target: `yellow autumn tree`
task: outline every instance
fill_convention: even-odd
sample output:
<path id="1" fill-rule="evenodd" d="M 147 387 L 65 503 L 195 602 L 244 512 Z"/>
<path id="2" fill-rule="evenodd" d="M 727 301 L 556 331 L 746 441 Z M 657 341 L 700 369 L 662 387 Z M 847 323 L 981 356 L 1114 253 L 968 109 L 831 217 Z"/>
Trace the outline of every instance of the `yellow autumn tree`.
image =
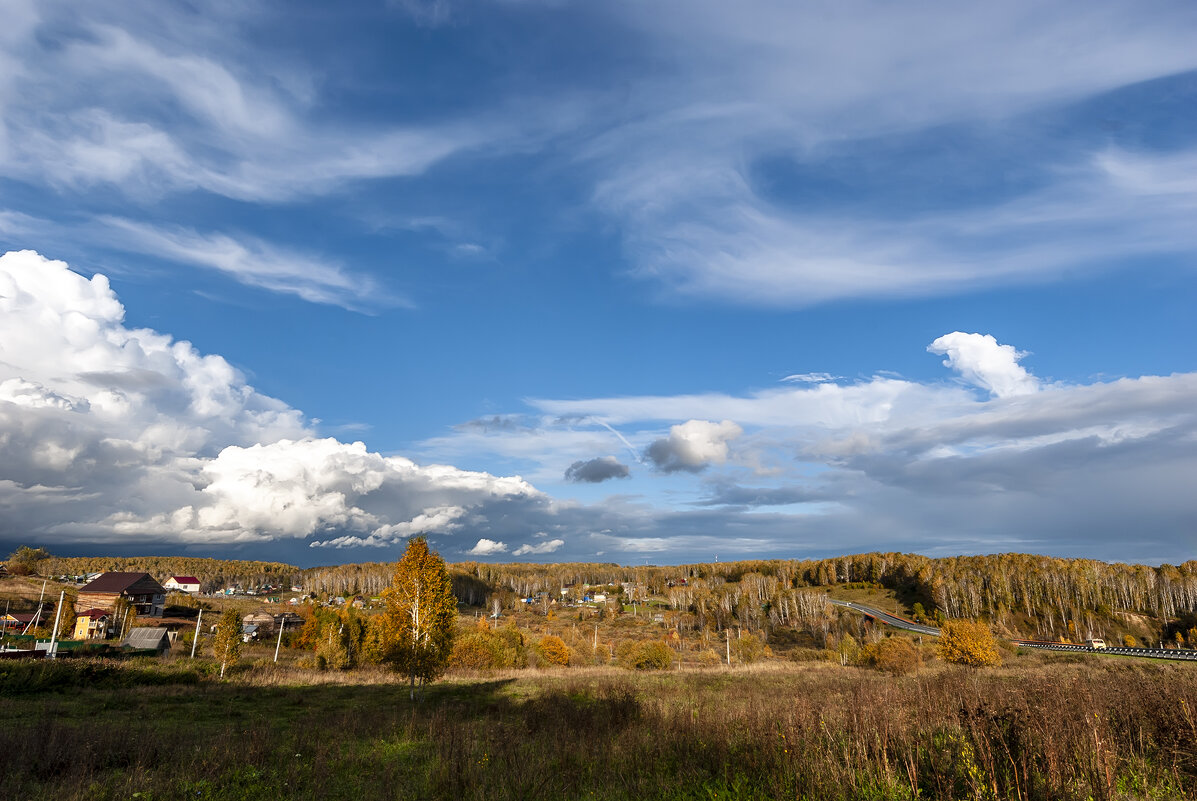
<path id="1" fill-rule="evenodd" d="M 1001 664 L 996 641 L 990 628 L 985 623 L 963 620 L 953 620 L 945 623 L 941 629 L 938 645 L 939 656 L 947 662 L 972 666 L 976 667 Z"/>
<path id="2" fill-rule="evenodd" d="M 553 635 L 546 635 L 538 642 L 537 647 L 540 654 L 549 665 L 568 666 L 570 661 L 570 654 L 568 646 L 560 637 Z"/>
<path id="3" fill-rule="evenodd" d="M 213 639 L 213 656 L 221 662 L 220 676 L 223 677 L 227 666 L 235 664 L 240 659 L 242 640 L 242 621 L 241 617 L 236 609 L 231 608 L 224 612 L 216 628 Z"/>
<path id="4" fill-rule="evenodd" d="M 429 548 L 425 539 L 421 537 L 412 540 L 396 567 L 391 586 L 383 591 L 382 598 L 386 606 L 379 633 L 382 661 L 410 679 L 411 697 L 415 698 L 416 685 L 433 680 L 443 672 L 451 656 L 456 626 L 457 606 L 447 568 L 443 559 Z"/>

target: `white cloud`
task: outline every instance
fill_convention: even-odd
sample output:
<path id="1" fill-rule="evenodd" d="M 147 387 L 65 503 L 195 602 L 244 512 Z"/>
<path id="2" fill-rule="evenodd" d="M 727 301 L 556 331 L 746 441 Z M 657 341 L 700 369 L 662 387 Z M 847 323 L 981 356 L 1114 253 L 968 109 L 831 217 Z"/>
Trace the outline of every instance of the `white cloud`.
<path id="1" fill-rule="evenodd" d="M 480 556 L 486 556 L 508 552 L 508 546 L 502 542 L 498 542 L 485 538 L 480 538 L 475 546 L 466 552 L 471 555 Z"/>
<path id="2" fill-rule="evenodd" d="M 341 265 L 274 245 L 252 237 L 235 238 L 224 234 L 202 234 L 188 229 L 155 227 L 120 218 L 104 217 L 99 220 L 110 230 L 101 235 L 120 249 L 220 271 L 243 283 L 281 293 L 295 295 L 310 302 L 330 304 L 352 309 L 381 305 L 409 305 L 405 300 L 385 294 L 370 276 L 349 273 Z"/>
<path id="3" fill-rule="evenodd" d="M 926 348 L 930 353 L 948 356 L 943 365 L 958 371 L 965 380 L 987 390 L 996 397 L 1001 398 L 1031 394 L 1039 390 L 1039 381 L 1017 363 L 1027 354 L 1018 351 L 1010 345 L 1000 345 L 992 335 L 970 334 L 957 331 L 937 338 Z"/>
<path id="4" fill-rule="evenodd" d="M 646 455 L 658 468 L 666 472 L 684 471 L 697 472 L 712 464 L 721 464 L 727 460 L 729 443 L 744 433 L 740 426 L 729 420 L 716 423 L 704 420 L 690 420 L 684 423 L 672 426 L 668 437 L 657 440 L 648 447 Z"/>
<path id="5" fill-rule="evenodd" d="M 417 175 L 451 155 L 519 134 L 506 121 L 348 125 L 325 113 L 312 89 L 319 77 L 265 49 L 247 44 L 246 11 L 231 7 L 211 12 L 205 20 L 170 11 L 152 16 L 126 9 L 63 9 L 50 4 L 27 7 L 3 43 L 4 56 L 22 67 L 7 73 L 8 92 L 0 91 L 4 114 L 0 132 L 0 174 L 76 190 L 106 184 L 136 198 L 148 199 L 166 193 L 200 189 L 240 200 L 278 201 L 328 192 L 350 180 Z"/>
<path id="6" fill-rule="evenodd" d="M 488 509 L 513 504 L 544 505 L 544 497 L 525 481 L 369 452 L 363 444 L 315 438 L 299 412 L 257 392 L 220 356 L 199 354 L 190 344 L 151 330 L 124 327 L 124 309 L 102 274 L 86 279 L 60 263 L 26 251 L 0 255 L 0 509 L 5 509 L 0 534 L 34 536 L 53 542 L 86 536 L 93 541 L 160 540 L 217 543 L 304 539 L 326 532 L 334 534 L 317 544 L 334 547 L 391 545 L 413 534 L 453 534 L 472 516 L 485 520 Z M 56 504 L 43 502 L 48 491 L 58 493 Z"/>
<path id="7" fill-rule="evenodd" d="M 814 384 L 831 382 L 839 378 L 826 372 L 812 372 L 787 375 L 780 380 L 785 383 L 799 383 Z"/>
<path id="8" fill-rule="evenodd" d="M 873 212 L 860 202 L 846 208 L 790 207 L 772 188 L 770 160 L 817 171 L 838 152 L 874 172 L 879 143 L 961 127 L 974 127 L 1005 143 L 1000 127 L 1020 131 L 1021 117 L 1037 109 L 1058 110 L 1094 95 L 1197 69 L 1197 56 L 1187 40 L 1196 16 L 1191 8 L 1173 5 L 1157 16 L 1114 4 L 1089 7 L 1082 21 L 1069 11 L 1027 2 L 996 4 L 981 12 L 935 1 L 889 6 L 872 2 L 842 2 L 833 10 L 770 2 L 756 3 L 750 13 L 716 2 L 616 6 L 618 13 L 644 33 L 656 59 L 670 66 L 636 83 L 627 122 L 598 129 L 584 154 L 595 167 L 595 204 L 619 220 L 638 273 L 681 295 L 774 306 L 804 306 L 841 298 L 939 294 L 1059 277 L 1121 258 L 1197 249 L 1191 220 L 1197 189 L 1172 171 L 1192 172 L 1192 155 L 1087 153 L 1084 145 L 1020 160 L 1020 167 L 1036 172 L 1040 188 L 1012 199 L 971 191 L 971 207 L 950 203 L 926 211 L 893 202 Z"/>
<path id="9" fill-rule="evenodd" d="M 538 555 L 542 555 L 552 553 L 557 551 L 565 545 L 565 541 L 561 539 L 552 539 L 535 545 L 527 544 L 521 545 L 513 552 L 513 556 Z"/>

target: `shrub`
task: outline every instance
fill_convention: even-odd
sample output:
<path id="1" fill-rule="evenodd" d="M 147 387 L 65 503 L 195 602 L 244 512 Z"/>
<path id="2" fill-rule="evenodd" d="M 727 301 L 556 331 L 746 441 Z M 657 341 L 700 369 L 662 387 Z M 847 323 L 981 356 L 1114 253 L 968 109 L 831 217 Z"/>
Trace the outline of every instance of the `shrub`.
<path id="1" fill-rule="evenodd" d="M 755 635 L 749 633 L 731 641 L 731 650 L 736 662 L 740 664 L 751 664 L 771 655 L 770 649 Z"/>
<path id="2" fill-rule="evenodd" d="M 478 670 L 489 670 L 505 667 L 502 651 L 502 641 L 484 632 L 472 632 L 458 638 L 453 647 L 449 661 L 450 667 Z"/>
<path id="3" fill-rule="evenodd" d="M 650 641 L 640 642 L 630 641 L 622 643 L 617 647 L 616 654 L 617 663 L 622 667 L 631 670 L 664 670 L 672 667 L 673 653 L 665 643 L 656 641 Z"/>
<path id="4" fill-rule="evenodd" d="M 540 655 L 547 663 L 560 666 L 565 666 L 569 665 L 570 650 L 561 638 L 554 635 L 548 635 L 540 639 L 537 647 Z"/>
<path id="5" fill-rule="evenodd" d="M 938 646 L 939 657 L 948 662 L 976 667 L 1001 664 L 996 642 L 991 630 L 985 623 L 962 620 L 947 621 L 942 628 Z"/>
<path id="6" fill-rule="evenodd" d="M 921 657 L 916 647 L 908 638 L 896 636 L 884 639 L 877 645 L 874 665 L 880 670 L 895 675 L 905 675 L 917 671 L 921 664 Z"/>

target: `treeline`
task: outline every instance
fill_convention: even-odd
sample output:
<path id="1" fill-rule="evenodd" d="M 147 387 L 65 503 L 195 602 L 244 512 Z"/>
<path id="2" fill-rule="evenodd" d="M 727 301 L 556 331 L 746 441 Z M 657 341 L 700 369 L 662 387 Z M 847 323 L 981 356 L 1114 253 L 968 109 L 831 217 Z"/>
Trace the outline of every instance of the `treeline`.
<path id="1" fill-rule="evenodd" d="M 734 625 L 760 630 L 773 626 L 809 627 L 828 614 L 809 589 L 849 583 L 867 583 L 889 588 L 928 619 L 982 618 L 1009 630 L 1053 639 L 1112 629 L 1115 616 L 1124 613 L 1148 616 L 1164 626 L 1171 619 L 1197 612 L 1197 561 L 1159 567 L 1020 554 L 951 557 L 934 559 L 914 554 L 872 553 L 817 560 L 758 560 L 659 567 L 580 564 L 547 565 L 462 563 L 452 566 L 455 571 L 474 578 L 500 596 L 525 596 L 581 584 L 627 586 L 632 597 L 665 596 L 672 610 L 686 615 L 678 625 L 721 629 Z"/>
<path id="2" fill-rule="evenodd" d="M 170 556 L 150 556 L 146 557 L 49 557 L 39 563 L 38 572 L 44 575 L 80 575 L 96 572 L 146 572 L 162 582 L 172 575 L 196 577 L 200 581 L 202 593 L 215 592 L 228 586 L 239 585 L 246 588 L 267 585 L 281 585 L 288 589 L 296 583 L 302 572 L 298 567 L 278 562 L 215 559 L 211 558 Z"/>
<path id="3" fill-rule="evenodd" d="M 665 597 L 676 627 L 719 630 L 732 626 L 762 631 L 775 627 L 819 628 L 828 611 L 810 589 L 848 583 L 868 583 L 887 588 L 928 619 L 981 618 L 1007 630 L 1052 639 L 1113 631 L 1120 615 L 1141 615 L 1153 619 L 1157 628 L 1197 612 L 1197 560 L 1160 567 L 1019 554 L 931 558 L 915 554 L 871 553 L 816 560 L 752 560 L 667 566 L 620 566 L 612 563 L 506 564 L 466 562 L 449 565 L 455 595 L 466 605 L 514 608 L 520 599 L 544 594 L 557 599 L 562 588 L 599 587 L 627 603 Z M 314 595 L 376 595 L 391 583 L 395 564 L 376 562 L 301 569 L 283 563 L 179 557 L 49 558 L 38 565 L 42 574 L 70 574 L 114 570 L 142 570 L 162 579 L 171 574 L 197 576 L 206 592 L 230 585 L 293 584 Z"/>

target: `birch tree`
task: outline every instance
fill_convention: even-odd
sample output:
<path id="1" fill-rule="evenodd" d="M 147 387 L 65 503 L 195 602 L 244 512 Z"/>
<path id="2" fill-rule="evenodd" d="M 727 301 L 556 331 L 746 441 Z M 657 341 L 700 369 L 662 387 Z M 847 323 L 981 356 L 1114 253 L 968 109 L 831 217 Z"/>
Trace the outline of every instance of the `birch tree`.
<path id="1" fill-rule="evenodd" d="M 242 620 L 236 609 L 228 609 L 223 614 L 216 628 L 213 639 L 213 656 L 221 662 L 220 676 L 223 678 L 227 666 L 235 664 L 240 659 L 242 640 Z"/>
<path id="2" fill-rule="evenodd" d="M 383 639 L 384 661 L 410 681 L 412 700 L 415 696 L 417 681 L 422 685 L 440 675 L 448 664 L 455 634 L 457 609 L 451 581 L 444 560 L 431 550 L 423 537 L 412 540 L 396 568 L 391 586 L 381 593 L 386 606 Z"/>

